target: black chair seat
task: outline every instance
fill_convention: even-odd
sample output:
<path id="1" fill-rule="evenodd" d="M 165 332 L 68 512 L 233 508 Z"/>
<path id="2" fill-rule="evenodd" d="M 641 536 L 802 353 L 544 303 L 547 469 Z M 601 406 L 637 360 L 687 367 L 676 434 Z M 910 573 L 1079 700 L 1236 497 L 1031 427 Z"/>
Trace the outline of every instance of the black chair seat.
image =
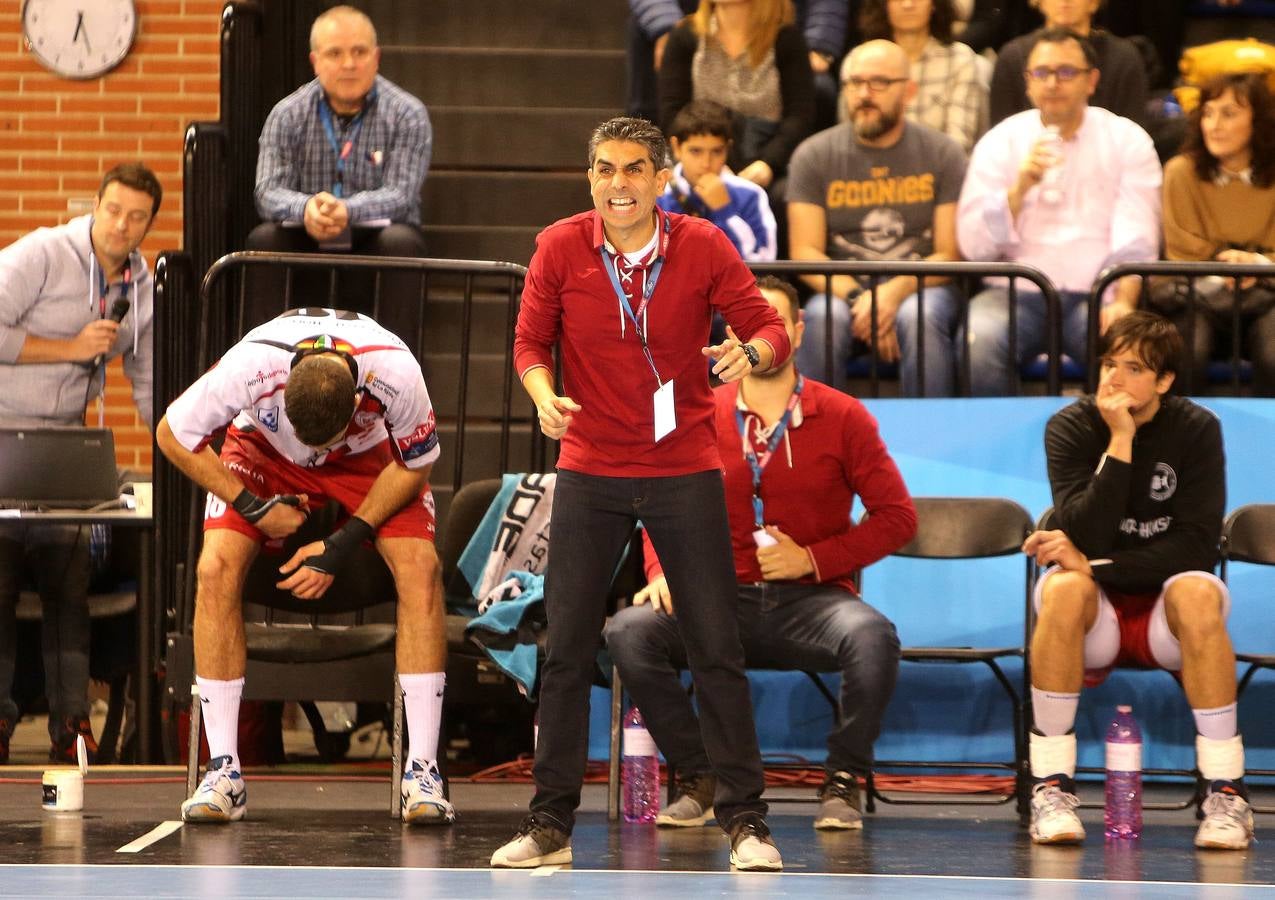
<path id="1" fill-rule="evenodd" d="M 337 628 L 249 624 L 245 625 L 248 659 L 261 662 L 322 663 L 362 657 L 394 648 L 396 629 L 394 625 L 381 623 Z"/>

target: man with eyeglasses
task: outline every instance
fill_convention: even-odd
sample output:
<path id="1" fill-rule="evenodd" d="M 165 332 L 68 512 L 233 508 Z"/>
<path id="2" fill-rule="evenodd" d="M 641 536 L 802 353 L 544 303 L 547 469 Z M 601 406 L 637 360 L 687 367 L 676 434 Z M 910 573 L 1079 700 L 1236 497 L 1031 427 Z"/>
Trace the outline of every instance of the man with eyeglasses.
<path id="1" fill-rule="evenodd" d="M 1102 0 L 1031 0 L 1032 5 L 1037 7 L 1045 20 L 1044 27 L 1009 41 L 998 53 L 992 77 L 989 102 L 990 122 L 994 125 L 1013 114 L 1030 109 L 1032 104 L 1022 77 L 1030 52 L 1045 29 L 1067 28 L 1088 39 L 1092 46 L 1102 77 L 1090 101 L 1092 106 L 1098 106 L 1140 123 L 1144 121 L 1149 91 L 1145 63 L 1136 46 L 1128 40 L 1092 26 L 1092 20 L 1103 4 Z"/>
<path id="2" fill-rule="evenodd" d="M 885 262 L 911 260 L 951 261 L 958 258 L 954 211 L 967 164 L 960 145 L 939 131 L 905 119 L 904 109 L 916 90 L 905 51 L 891 41 L 875 40 L 859 45 L 846 59 L 842 68 L 843 94 L 851 120 L 811 136 L 797 148 L 790 164 L 787 193 L 791 259 L 807 261 L 854 260 Z M 843 274 L 832 278 L 830 299 L 824 275 L 802 277 L 816 293 L 805 305 L 806 340 L 798 351 L 797 364 L 802 373 L 843 389 L 847 386 L 846 361 L 857 348 L 869 347 L 882 361 L 900 361 L 902 392 L 908 395 L 943 396 L 952 393 L 955 378 L 950 323 L 957 320 L 962 299 L 954 285 L 927 278 L 924 294 L 925 326 L 923 367 L 917 359 L 918 323 L 917 278 L 901 275 L 877 282 L 874 296 L 870 281 Z M 833 353 L 830 361 L 825 354 L 830 329 Z"/>
<path id="3" fill-rule="evenodd" d="M 430 162 L 433 132 L 426 108 L 419 99 L 378 74 L 380 54 L 375 28 L 366 14 L 349 6 L 335 6 L 316 18 L 311 29 L 309 59 L 316 77 L 273 107 L 260 136 L 255 192 L 256 209 L 263 222 L 248 235 L 247 249 L 280 252 L 340 251 L 379 256 L 424 257 L 426 247 L 420 228 L 420 193 Z M 407 333 L 412 313 L 406 308 L 419 294 L 419 275 L 389 273 L 382 278 L 381 297 L 391 300 L 378 310 L 366 305 L 372 286 L 343 286 L 342 301 L 348 307 L 377 314 L 392 331 Z M 263 318 L 286 309 L 283 278 L 254 272 L 255 316 Z M 323 296 L 326 282 L 298 286 L 297 296 Z"/>
<path id="4" fill-rule="evenodd" d="M 1085 38 L 1064 28 L 1041 31 L 1029 56 L 1024 78 L 1034 109 L 1015 114 L 990 130 L 975 146 L 959 203 L 957 228 L 962 256 L 969 260 L 1014 262 L 1038 267 L 1058 289 L 1061 303 L 1062 348 L 1068 356 L 1082 364 L 1087 358 L 1088 292 L 1098 272 L 1115 263 L 1155 260 L 1159 250 L 1161 168 L 1150 138 L 1137 123 L 1088 103 L 1101 78 L 1093 48 Z M 971 391 L 975 396 L 1012 394 L 1016 367 L 1048 349 L 1047 306 L 1035 286 L 1020 280 L 1016 294 L 1016 356 L 1010 357 L 1009 294 L 1002 280 L 988 279 L 988 287 L 970 301 L 967 345 L 970 358 Z M 1100 333 L 1136 306 L 1139 280 L 1127 277 L 1105 296 L 1099 324 Z"/>

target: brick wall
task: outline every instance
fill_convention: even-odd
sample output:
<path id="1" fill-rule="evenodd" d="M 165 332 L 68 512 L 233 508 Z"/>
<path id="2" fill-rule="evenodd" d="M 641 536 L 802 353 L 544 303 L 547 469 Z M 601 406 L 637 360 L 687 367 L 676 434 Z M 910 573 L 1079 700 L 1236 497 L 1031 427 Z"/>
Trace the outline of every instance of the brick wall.
<path id="1" fill-rule="evenodd" d="M 181 247 L 182 221 L 182 148 L 185 126 L 192 120 L 217 119 L 219 107 L 219 22 L 224 0 L 137 0 L 138 35 L 132 51 L 119 67 L 101 78 L 81 82 L 60 79 L 40 66 L 25 48 L 21 32 L 21 0 L 0 0 L 0 247 L 38 226 L 62 223 L 89 210 L 102 173 L 118 162 L 140 159 L 156 171 L 165 190 L 164 201 L 156 223 L 141 248 L 152 268 L 159 251 Z M 118 359 L 109 367 L 106 399 L 108 424 L 115 430 L 120 465 L 151 468 L 151 437 L 137 415 Z M 97 424 L 95 406 L 90 421 Z"/>

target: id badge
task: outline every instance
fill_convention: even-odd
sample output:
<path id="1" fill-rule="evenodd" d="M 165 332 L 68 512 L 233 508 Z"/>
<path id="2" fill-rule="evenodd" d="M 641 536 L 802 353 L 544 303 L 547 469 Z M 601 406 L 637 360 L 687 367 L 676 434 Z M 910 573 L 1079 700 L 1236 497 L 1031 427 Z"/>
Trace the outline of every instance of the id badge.
<path id="1" fill-rule="evenodd" d="M 674 382 L 671 380 L 664 383 L 653 395 L 654 413 L 654 439 L 657 443 L 674 430 L 676 426 L 674 395 Z"/>

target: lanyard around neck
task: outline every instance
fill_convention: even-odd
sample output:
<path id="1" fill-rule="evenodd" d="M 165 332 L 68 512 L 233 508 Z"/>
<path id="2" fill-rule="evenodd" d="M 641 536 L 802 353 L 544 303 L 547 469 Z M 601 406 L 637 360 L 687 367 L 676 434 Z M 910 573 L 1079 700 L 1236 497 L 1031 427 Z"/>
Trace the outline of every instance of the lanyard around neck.
<path id="1" fill-rule="evenodd" d="M 759 529 L 764 527 L 764 515 L 763 504 L 760 494 L 761 480 L 763 472 L 771 460 L 791 420 L 804 386 L 804 377 L 798 374 L 795 386 L 788 400 L 785 411 L 774 427 L 764 450 L 760 458 L 753 448 L 753 442 L 748 433 L 748 427 L 742 410 L 737 407 L 735 413 L 743 450 L 743 454 L 751 469 L 753 482 L 752 504 L 754 509 L 755 527 Z"/>
<path id="2" fill-rule="evenodd" d="M 664 385 L 653 360 L 642 324 L 646 311 L 662 270 L 664 259 L 662 255 L 656 259 L 646 274 L 642 299 L 635 312 L 617 274 L 618 258 L 604 246 L 600 249 L 607 274 L 621 307 L 632 323 L 647 361 L 660 387 Z"/>
<path id="3" fill-rule="evenodd" d="M 373 97 L 369 94 L 359 112 L 351 121 L 347 132 L 348 136 L 343 144 L 337 139 L 332 112 L 326 97 L 321 97 L 319 103 L 319 115 L 329 143 L 336 155 L 336 173 L 332 192 L 335 197 L 340 199 L 343 195 L 344 172 L 347 159 L 352 151 L 353 144 L 359 136 L 367 109 Z"/>

